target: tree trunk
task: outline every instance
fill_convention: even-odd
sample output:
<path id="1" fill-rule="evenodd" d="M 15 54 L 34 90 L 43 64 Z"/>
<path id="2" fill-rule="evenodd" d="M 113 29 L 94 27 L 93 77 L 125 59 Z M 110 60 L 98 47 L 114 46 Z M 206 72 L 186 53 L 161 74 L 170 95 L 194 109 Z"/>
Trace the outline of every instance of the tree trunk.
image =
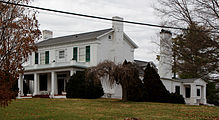
<path id="1" fill-rule="evenodd" d="M 128 87 L 122 86 L 122 101 L 128 101 L 127 98 L 127 94 L 128 96 L 127 92 L 127 88 Z"/>

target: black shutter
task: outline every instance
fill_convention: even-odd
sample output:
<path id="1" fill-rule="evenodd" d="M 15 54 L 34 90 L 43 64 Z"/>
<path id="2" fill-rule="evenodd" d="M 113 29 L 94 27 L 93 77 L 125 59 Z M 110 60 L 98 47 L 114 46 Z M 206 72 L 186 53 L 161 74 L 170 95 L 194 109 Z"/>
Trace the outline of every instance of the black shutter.
<path id="1" fill-rule="evenodd" d="M 38 54 L 39 53 L 35 52 L 35 64 L 38 64 Z"/>
<path id="2" fill-rule="evenodd" d="M 86 62 L 89 62 L 90 60 L 90 46 L 86 46 Z"/>
<path id="3" fill-rule="evenodd" d="M 77 62 L 77 54 L 78 53 L 77 49 L 78 51 L 77 47 L 74 47 L 73 50 L 73 60 L 76 60 Z"/>
<path id="4" fill-rule="evenodd" d="M 46 51 L 45 54 L 45 64 L 49 64 L 49 51 Z"/>

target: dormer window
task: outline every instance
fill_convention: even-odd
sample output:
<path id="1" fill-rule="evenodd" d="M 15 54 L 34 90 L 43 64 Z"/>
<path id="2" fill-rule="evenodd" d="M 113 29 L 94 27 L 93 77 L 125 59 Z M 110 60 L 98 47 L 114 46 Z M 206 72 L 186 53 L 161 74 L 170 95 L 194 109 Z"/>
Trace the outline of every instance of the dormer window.
<path id="1" fill-rule="evenodd" d="M 62 50 L 60 51 L 59 52 L 59 59 L 61 59 L 65 58 L 65 52 L 66 51 Z"/>

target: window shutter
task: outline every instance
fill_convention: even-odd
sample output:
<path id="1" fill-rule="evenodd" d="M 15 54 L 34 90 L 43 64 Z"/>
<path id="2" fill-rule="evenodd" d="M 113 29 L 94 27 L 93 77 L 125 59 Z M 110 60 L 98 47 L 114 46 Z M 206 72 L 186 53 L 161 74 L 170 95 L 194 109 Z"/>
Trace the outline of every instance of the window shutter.
<path id="1" fill-rule="evenodd" d="M 90 62 L 90 46 L 86 46 L 86 62 Z"/>
<path id="2" fill-rule="evenodd" d="M 49 64 L 49 51 L 46 51 L 45 54 L 45 64 Z"/>
<path id="3" fill-rule="evenodd" d="M 77 54 L 78 53 L 77 49 L 78 51 L 77 47 L 74 47 L 73 50 L 73 60 L 76 60 L 77 62 Z"/>
<path id="4" fill-rule="evenodd" d="M 35 52 L 35 64 L 38 64 L 38 54 L 39 53 Z"/>

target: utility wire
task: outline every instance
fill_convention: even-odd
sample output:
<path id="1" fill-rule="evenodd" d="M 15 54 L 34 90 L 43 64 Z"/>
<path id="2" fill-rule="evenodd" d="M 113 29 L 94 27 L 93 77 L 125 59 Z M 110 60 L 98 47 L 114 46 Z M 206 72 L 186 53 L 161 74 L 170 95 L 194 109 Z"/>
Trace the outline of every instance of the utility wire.
<path id="1" fill-rule="evenodd" d="M 146 23 L 131 21 L 121 20 L 117 20 L 110 18 L 103 17 L 90 15 L 83 14 L 70 12 L 63 11 L 51 9 L 39 7 L 27 5 L 15 3 L 9 2 L 4 1 L 0 0 L 0 2 L 7 4 L 15 5 L 29 8 L 37 9 L 47 11 L 53 12 L 66 14 L 71 15 L 84 17 L 97 19 L 109 21 L 114 21 L 126 23 L 138 25 L 148 26 L 152 27 L 163 28 L 175 29 L 182 30 L 189 30 L 189 29 L 178 27 L 172 27 L 160 25 Z M 215 31 L 211 31 L 211 32 L 217 33 L 219 33 L 219 32 Z M 210 31 L 200 31 L 201 32 L 210 32 Z"/>

